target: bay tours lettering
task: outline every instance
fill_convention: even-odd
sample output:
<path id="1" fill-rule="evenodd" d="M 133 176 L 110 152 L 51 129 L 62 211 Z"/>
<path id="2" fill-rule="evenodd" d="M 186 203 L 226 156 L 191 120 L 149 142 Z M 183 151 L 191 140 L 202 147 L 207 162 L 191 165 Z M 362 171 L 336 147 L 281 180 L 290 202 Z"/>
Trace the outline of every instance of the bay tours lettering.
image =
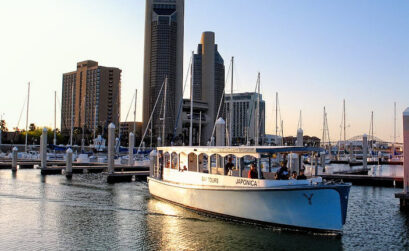
<path id="1" fill-rule="evenodd" d="M 202 182 L 206 182 L 206 181 L 210 183 L 213 183 L 218 184 L 218 178 L 215 178 L 202 176 Z"/>

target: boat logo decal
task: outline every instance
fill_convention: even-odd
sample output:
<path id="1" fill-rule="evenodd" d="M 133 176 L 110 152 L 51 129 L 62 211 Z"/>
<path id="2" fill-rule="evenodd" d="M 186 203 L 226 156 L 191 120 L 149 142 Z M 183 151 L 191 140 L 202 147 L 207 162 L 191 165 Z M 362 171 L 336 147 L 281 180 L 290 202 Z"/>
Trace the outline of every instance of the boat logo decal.
<path id="1" fill-rule="evenodd" d="M 305 193 L 302 195 L 306 198 L 307 198 L 309 205 L 312 205 L 312 201 L 311 201 L 314 194 L 312 192 L 309 196 Z"/>

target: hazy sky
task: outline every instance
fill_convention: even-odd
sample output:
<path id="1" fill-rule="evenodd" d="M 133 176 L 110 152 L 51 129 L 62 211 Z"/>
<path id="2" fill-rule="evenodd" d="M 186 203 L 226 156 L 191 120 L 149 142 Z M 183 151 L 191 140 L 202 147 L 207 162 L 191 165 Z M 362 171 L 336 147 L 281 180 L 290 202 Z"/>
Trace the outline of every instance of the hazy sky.
<path id="1" fill-rule="evenodd" d="M 255 87 L 257 72 L 261 71 L 261 90 L 266 101 L 267 117 L 266 126 L 268 134 L 274 131 L 275 91 L 279 93 L 285 135 L 295 135 L 300 108 L 302 110 L 304 134 L 322 136 L 322 108 L 326 105 L 332 141 L 339 138 L 342 109 L 342 98 L 347 99 L 347 138 L 369 132 L 370 112 L 374 111 L 375 135 L 387 140 L 393 140 L 393 101 L 397 102 L 398 122 L 398 140 L 402 141 L 402 112 L 409 104 L 409 1 L 356 1 L 329 1 L 215 0 L 186 0 L 185 11 L 184 69 L 185 75 L 191 51 L 196 50 L 202 31 L 215 31 L 220 54 L 224 57 L 227 70 L 231 56 L 235 56 L 235 92 L 253 91 Z M 27 93 L 27 82 L 31 80 L 30 121 L 40 125 L 54 126 L 54 89 L 61 100 L 62 73 L 75 70 L 77 62 L 89 59 L 98 61 L 100 65 L 119 67 L 122 71 L 122 121 L 126 116 L 135 88 L 139 91 L 137 117 L 141 119 L 144 23 L 145 0 L 90 0 L 86 1 L 72 0 L 67 1 L 49 0 L 18 0 L 14 1 L 0 0 L 0 25 L 1 29 L 0 46 L 0 109 L 10 128 L 16 127 Z M 23 113 L 19 128 L 24 127 L 26 117 Z M 61 113 L 57 112 L 57 127 Z"/>

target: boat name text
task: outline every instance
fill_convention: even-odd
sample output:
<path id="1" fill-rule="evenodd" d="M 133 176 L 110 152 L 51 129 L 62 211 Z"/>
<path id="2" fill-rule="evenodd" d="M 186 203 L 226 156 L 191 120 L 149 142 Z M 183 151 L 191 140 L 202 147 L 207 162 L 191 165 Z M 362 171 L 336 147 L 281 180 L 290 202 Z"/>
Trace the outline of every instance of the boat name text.
<path id="1" fill-rule="evenodd" d="M 248 186 L 257 187 L 257 181 L 255 180 L 239 179 L 236 180 L 236 185 L 239 184 L 237 185 L 241 185 Z"/>

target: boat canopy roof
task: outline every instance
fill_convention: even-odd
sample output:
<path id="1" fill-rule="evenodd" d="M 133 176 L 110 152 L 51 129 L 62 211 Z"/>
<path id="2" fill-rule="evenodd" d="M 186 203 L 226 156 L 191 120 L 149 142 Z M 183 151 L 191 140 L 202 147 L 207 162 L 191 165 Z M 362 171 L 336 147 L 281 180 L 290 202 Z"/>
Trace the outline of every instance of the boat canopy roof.
<path id="1" fill-rule="evenodd" d="M 183 153 L 187 154 L 194 153 L 197 155 L 204 154 L 208 155 L 208 156 L 216 154 L 223 156 L 232 155 L 239 157 L 250 155 L 258 158 L 262 155 L 270 155 L 278 153 L 297 153 L 301 154 L 315 152 L 320 152 L 324 150 L 322 148 L 314 147 L 290 146 L 171 146 L 167 147 L 158 147 L 156 150 L 171 153 Z"/>

